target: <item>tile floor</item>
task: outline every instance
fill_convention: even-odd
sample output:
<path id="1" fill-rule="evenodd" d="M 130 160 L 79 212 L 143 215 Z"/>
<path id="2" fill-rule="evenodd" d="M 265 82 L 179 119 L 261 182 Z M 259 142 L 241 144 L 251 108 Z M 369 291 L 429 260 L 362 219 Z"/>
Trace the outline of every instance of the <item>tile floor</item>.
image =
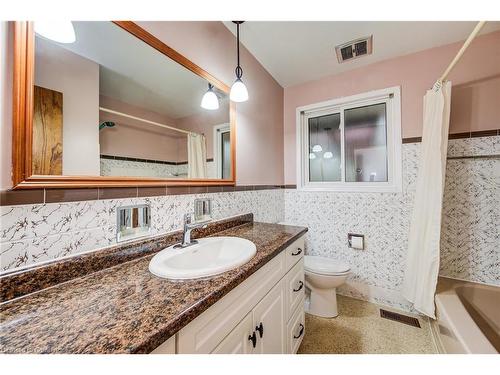
<path id="1" fill-rule="evenodd" d="M 371 303 L 338 295 L 339 316 L 333 319 L 321 318 L 306 314 L 306 332 L 298 354 L 430 354 L 437 353 L 430 329 L 429 322 L 419 317 L 421 328 L 414 327 L 401 323 L 381 318 L 379 311 L 380 306 Z M 390 308 L 382 307 L 387 310 L 398 311 Z"/>

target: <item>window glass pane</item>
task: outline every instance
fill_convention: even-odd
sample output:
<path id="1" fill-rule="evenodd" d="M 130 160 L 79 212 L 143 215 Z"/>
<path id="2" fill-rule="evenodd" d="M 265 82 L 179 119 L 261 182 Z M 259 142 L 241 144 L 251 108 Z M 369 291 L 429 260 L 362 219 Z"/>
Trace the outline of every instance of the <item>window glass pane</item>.
<path id="1" fill-rule="evenodd" d="M 329 181 L 327 182 L 341 181 L 341 143 L 340 120 L 340 114 L 336 113 L 323 116 L 316 117 L 308 119 L 309 142 L 309 181 L 314 182 L 318 182 Z"/>
<path id="2" fill-rule="evenodd" d="M 346 182 L 387 182 L 387 146 L 386 123 L 386 103 L 379 104 L 349 109 L 344 111 L 345 156 L 346 174 Z"/>

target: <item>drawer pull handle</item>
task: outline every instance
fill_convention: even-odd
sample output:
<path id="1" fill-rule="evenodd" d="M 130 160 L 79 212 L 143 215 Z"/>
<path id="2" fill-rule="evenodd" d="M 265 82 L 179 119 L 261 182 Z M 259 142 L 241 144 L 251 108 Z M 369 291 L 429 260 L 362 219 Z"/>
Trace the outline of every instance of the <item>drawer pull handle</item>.
<path id="1" fill-rule="evenodd" d="M 298 339 L 299 338 L 303 335 L 304 331 L 304 325 L 302 324 L 300 324 L 300 331 L 298 335 L 294 335 L 294 337 L 293 335 L 294 339 Z"/>
<path id="2" fill-rule="evenodd" d="M 263 325 L 261 321 L 259 326 L 256 326 L 256 329 L 259 333 L 260 338 L 264 337 L 263 336 L 263 334 L 264 330 Z"/>
<path id="3" fill-rule="evenodd" d="M 293 291 L 295 292 L 299 292 L 298 291 L 302 290 L 302 289 L 304 285 L 305 284 L 301 281 L 299 281 L 299 286 L 296 290 L 294 287 Z"/>
<path id="4" fill-rule="evenodd" d="M 248 336 L 248 341 L 249 339 L 252 343 L 253 348 L 257 347 L 256 346 L 257 337 L 255 332 L 254 330 L 253 334 Z"/>
<path id="5" fill-rule="evenodd" d="M 293 253 L 290 254 L 293 256 L 297 256 L 301 254 L 303 250 L 300 248 L 299 249 L 298 247 L 297 252 Z"/>

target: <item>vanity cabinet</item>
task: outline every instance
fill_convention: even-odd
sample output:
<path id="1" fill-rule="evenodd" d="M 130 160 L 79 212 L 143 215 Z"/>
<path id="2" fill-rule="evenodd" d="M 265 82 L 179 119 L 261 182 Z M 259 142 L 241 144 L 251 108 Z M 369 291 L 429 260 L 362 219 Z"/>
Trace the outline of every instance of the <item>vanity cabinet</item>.
<path id="1" fill-rule="evenodd" d="M 176 354 L 210 353 L 227 354 L 232 353 L 247 354 L 270 353 L 296 353 L 304 335 L 304 274 L 303 261 L 304 237 L 302 236 L 216 303 L 179 331 L 175 337 Z M 162 344 L 153 353 L 161 353 Z"/>

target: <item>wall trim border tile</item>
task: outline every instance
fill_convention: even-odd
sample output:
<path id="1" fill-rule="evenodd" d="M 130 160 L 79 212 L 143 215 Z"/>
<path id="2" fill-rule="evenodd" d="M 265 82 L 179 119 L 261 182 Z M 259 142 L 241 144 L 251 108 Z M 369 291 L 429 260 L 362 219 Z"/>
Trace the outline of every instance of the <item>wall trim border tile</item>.
<path id="1" fill-rule="evenodd" d="M 166 186 L 142 187 L 143 186 L 121 187 L 86 188 L 76 189 L 53 188 L 41 189 L 17 190 L 5 190 L 0 192 L 0 206 L 7 206 L 35 204 L 73 202 L 91 200 L 120 199 L 125 198 L 141 198 L 157 196 L 231 192 L 268 190 L 279 189 L 295 189 L 297 185 L 243 185 L 229 186 L 225 185 L 189 186 Z"/>
<path id="2" fill-rule="evenodd" d="M 493 129 L 491 130 L 473 131 L 469 132 L 455 133 L 449 134 L 449 140 L 456 139 L 483 137 L 497 136 L 500 135 L 500 129 Z M 402 138 L 402 144 L 411 143 L 417 143 L 422 141 L 422 137 L 410 137 L 406 138 Z"/>

